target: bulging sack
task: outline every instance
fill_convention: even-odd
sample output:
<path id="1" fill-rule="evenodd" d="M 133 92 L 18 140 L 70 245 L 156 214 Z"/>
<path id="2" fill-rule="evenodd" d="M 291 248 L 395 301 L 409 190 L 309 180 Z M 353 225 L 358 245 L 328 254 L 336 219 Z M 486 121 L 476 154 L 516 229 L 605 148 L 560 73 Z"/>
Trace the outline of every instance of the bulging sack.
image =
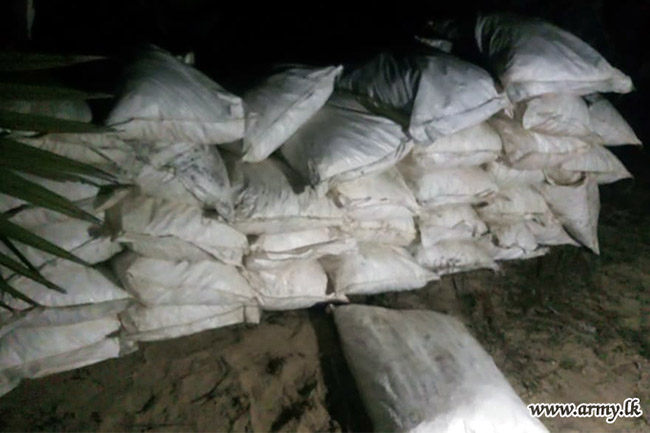
<path id="1" fill-rule="evenodd" d="M 324 68 L 293 67 L 268 77 L 262 84 L 247 92 L 243 98 L 246 111 L 246 132 L 243 140 L 244 162 L 258 162 L 264 160 L 279 147 L 323 106 L 333 91 L 334 81 L 340 74 L 342 70 L 341 66 L 332 66 Z"/>
<path id="2" fill-rule="evenodd" d="M 302 184 L 297 173 L 278 159 L 270 158 L 258 163 L 245 163 L 235 158 L 227 158 L 226 161 L 231 178 L 235 203 L 235 215 L 233 226 L 244 233 L 249 234 L 279 233 L 323 227 L 340 227 L 344 220 L 344 214 L 329 197 L 320 196 L 309 186 Z"/>
<path id="3" fill-rule="evenodd" d="M 317 259 L 325 255 L 336 255 L 356 249 L 357 245 L 356 240 L 338 228 L 332 227 L 319 228 L 280 233 L 262 234 L 251 242 L 249 258 L 261 259 L 271 261 L 280 261 L 300 259 L 306 260 L 311 259 Z"/>
<path id="4" fill-rule="evenodd" d="M 584 172 L 588 173 L 595 179 L 598 184 L 606 184 L 633 177 L 618 158 L 609 150 L 603 146 L 595 144 L 588 151 L 577 156 L 563 163 L 559 168 L 571 172 Z"/>
<path id="5" fill-rule="evenodd" d="M 292 167 L 296 170 L 315 187 L 320 194 L 324 194 L 338 184 L 392 167 L 410 151 L 412 143 L 404 133 L 400 125 L 386 118 L 371 113 L 353 98 L 348 95 L 334 94 L 323 108 L 298 130 L 281 148 L 282 153 Z"/>
<path id="6" fill-rule="evenodd" d="M 589 110 L 593 131 L 600 136 L 603 144 L 611 146 L 616 145 L 641 145 L 641 141 L 636 135 L 631 127 L 611 103 L 604 97 L 595 93 L 594 95 L 589 95 L 586 99 L 589 104 Z"/>
<path id="7" fill-rule="evenodd" d="M 573 94 L 545 94 L 521 103 L 517 110 L 523 126 L 525 129 L 544 134 L 563 136 L 569 136 L 582 137 L 594 139 L 592 129 L 591 118 L 587 104 L 581 97 Z"/>
<path id="8" fill-rule="evenodd" d="M 417 237 L 417 229 L 413 217 L 405 217 L 401 218 L 394 218 L 371 220 L 349 220 L 342 229 L 359 242 L 373 242 L 399 246 L 409 246 Z"/>
<path id="9" fill-rule="evenodd" d="M 112 264 L 113 269 L 123 286 L 141 302 L 147 305 L 224 305 L 255 304 L 255 295 L 248 282 L 236 267 L 211 260 L 190 262 L 181 260 L 177 261 L 164 260 L 142 257 L 130 251 L 113 259 Z"/>
<path id="10" fill-rule="evenodd" d="M 542 20 L 527 18 L 511 14 L 494 14 L 478 17 L 475 29 L 475 37 L 480 51 L 487 57 L 512 101 L 517 102 L 548 93 L 568 93 L 583 95 L 599 92 L 629 93 L 633 88 L 631 79 L 619 70 L 611 66 L 602 56 L 586 43 L 570 33 Z"/>
<path id="11" fill-rule="evenodd" d="M 335 307 L 334 318 L 342 343 L 345 356 L 366 408 L 376 431 L 445 433 L 460 432 L 549 433 L 540 421 L 530 416 L 527 408 L 498 369 L 489 355 L 457 319 L 433 311 L 410 310 L 400 311 L 361 305 Z"/>
<path id="12" fill-rule="evenodd" d="M 430 281 L 438 278 L 436 274 L 425 269 L 417 264 L 405 249 L 391 245 L 374 243 L 360 243 L 358 251 L 338 256 L 325 256 L 321 261 L 333 284 L 336 293 L 345 295 L 372 294 L 391 291 L 399 291 L 419 288 L 424 286 Z"/>
<path id="13" fill-rule="evenodd" d="M 106 211 L 106 222 L 116 241 L 125 243 L 133 250 L 143 255 L 155 258 L 175 260 L 205 260 L 218 259 L 228 264 L 241 265 L 243 255 L 248 249 L 247 237 L 213 216 L 207 215 L 202 209 L 188 205 L 132 194 Z"/>
<path id="14" fill-rule="evenodd" d="M 439 275 L 451 274 L 461 272 L 479 269 L 488 269 L 497 270 L 498 267 L 490 253 L 489 249 L 485 247 L 483 243 L 476 239 L 446 239 L 438 242 L 432 245 L 427 246 L 420 244 L 415 247 L 415 258 L 418 264 L 433 271 Z"/>
<path id="15" fill-rule="evenodd" d="M 227 91 L 191 66 L 183 63 L 164 50 L 151 46 L 141 51 L 133 62 L 126 67 L 118 100 L 108 117 L 105 123 L 119 130 L 122 138 L 132 140 L 149 141 L 188 142 L 207 145 L 232 142 L 243 137 L 245 124 L 244 111 L 241 99 Z"/>
<path id="16" fill-rule="evenodd" d="M 357 96 L 368 106 L 377 112 L 397 119 L 404 125 L 417 143 L 428 144 L 434 140 L 480 123 L 508 106 L 507 98 L 497 92 L 491 76 L 483 69 L 444 52 L 436 50 L 428 50 L 425 55 L 381 53 L 361 67 L 347 71 L 338 82 L 338 87 L 346 90 Z"/>
<path id="17" fill-rule="evenodd" d="M 488 230 L 486 224 L 481 220 L 476 212 L 471 205 L 465 204 L 453 204 L 434 207 L 421 212 L 418 219 L 419 223 L 420 239 L 422 246 L 426 248 L 444 240 L 469 240 L 482 237 Z"/>

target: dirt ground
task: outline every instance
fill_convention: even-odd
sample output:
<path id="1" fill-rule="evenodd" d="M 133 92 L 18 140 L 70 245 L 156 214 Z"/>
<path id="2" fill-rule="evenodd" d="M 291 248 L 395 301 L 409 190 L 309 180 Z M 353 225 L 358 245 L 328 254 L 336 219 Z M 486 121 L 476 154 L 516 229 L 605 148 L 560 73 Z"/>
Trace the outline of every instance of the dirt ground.
<path id="1" fill-rule="evenodd" d="M 603 205 L 600 228 L 601 256 L 571 247 L 556 248 L 544 258 L 508 264 L 498 273 L 483 271 L 447 277 L 420 290 L 357 298 L 352 301 L 397 308 L 433 309 L 460 317 L 489 352 L 525 402 L 621 402 L 628 397 L 639 397 L 644 411 L 643 419 L 619 419 L 611 425 L 598 418 L 564 418 L 542 419 L 551 432 L 650 432 L 650 226 L 648 184 L 618 184 L 601 190 Z M 142 344 L 140 351 L 126 357 L 24 383 L 0 400 L 0 431 L 368 431 L 372 429 L 342 355 L 332 318 L 326 308 L 319 307 L 304 311 L 265 314 L 260 326 L 235 326 L 168 341 Z"/>

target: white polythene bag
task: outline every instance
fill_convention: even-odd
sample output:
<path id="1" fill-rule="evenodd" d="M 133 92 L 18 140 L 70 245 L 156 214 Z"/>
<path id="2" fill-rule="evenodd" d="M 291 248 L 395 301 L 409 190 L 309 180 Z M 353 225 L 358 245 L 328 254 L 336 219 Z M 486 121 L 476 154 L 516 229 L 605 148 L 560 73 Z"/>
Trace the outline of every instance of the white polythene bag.
<path id="1" fill-rule="evenodd" d="M 564 136 L 589 137 L 592 133 L 591 117 L 586 103 L 581 97 L 573 94 L 545 94 L 523 102 L 517 111 L 521 111 L 522 126 L 526 129 L 545 134 Z"/>
<path id="2" fill-rule="evenodd" d="M 259 323 L 260 315 L 259 307 L 239 305 L 211 306 L 194 305 L 184 306 L 170 306 L 166 305 L 152 306 L 145 306 L 134 304 L 120 315 L 120 320 L 125 334 L 124 338 L 133 341 L 149 341 L 169 339 L 192 334 L 206 330 L 218 328 L 241 323 Z"/>
<path id="3" fill-rule="evenodd" d="M 330 66 L 324 68 L 302 67 L 292 67 L 268 77 L 263 83 L 246 93 L 243 98 L 246 111 L 246 132 L 243 140 L 244 162 L 258 162 L 266 158 L 278 148 L 323 106 L 333 91 L 334 81 L 340 74 L 342 70 L 341 66 Z"/>
<path id="4" fill-rule="evenodd" d="M 485 165 L 485 169 L 493 178 L 500 188 L 506 188 L 510 186 L 527 185 L 535 185 L 545 181 L 545 175 L 543 170 L 536 169 L 530 170 L 520 170 L 510 167 L 502 161 L 495 161 Z"/>
<path id="5" fill-rule="evenodd" d="M 428 144 L 440 137 L 451 134 L 482 122 L 509 105 L 506 97 L 496 91 L 492 77 L 485 70 L 444 52 L 431 49 L 426 55 L 418 55 L 381 53 L 359 68 L 350 70 L 338 81 L 338 86 L 360 97 L 365 104 L 382 114 L 389 113 L 407 127 L 410 134 L 418 143 Z"/>
<path id="6" fill-rule="evenodd" d="M 240 265 L 243 254 L 248 250 L 248 243 L 246 237 L 215 217 L 206 214 L 201 208 L 154 198 L 133 194 L 122 200 L 106 212 L 106 221 L 116 240 L 126 243 L 135 250 L 155 258 L 189 260 L 218 259 L 228 264 Z"/>
<path id="7" fill-rule="evenodd" d="M 413 145 L 404 133 L 400 125 L 386 118 L 371 113 L 352 97 L 335 93 L 324 107 L 297 131 L 281 148 L 282 153 L 291 166 L 314 185 L 319 193 L 324 194 L 335 185 L 390 168 L 406 155 Z"/>
<path id="8" fill-rule="evenodd" d="M 336 255 L 356 249 L 357 244 L 355 239 L 338 228 L 332 227 L 324 227 L 312 229 L 280 233 L 262 234 L 250 243 L 251 253 L 248 257 L 280 261 L 300 259 L 316 259 L 329 254 Z"/>
<path id="9" fill-rule="evenodd" d="M 470 240 L 474 238 L 479 238 L 487 232 L 487 227 L 470 204 L 452 204 L 450 205 L 443 205 L 423 210 L 420 214 L 418 219 L 420 234 L 420 242 L 425 248 L 444 240 Z"/>
<path id="10" fill-rule="evenodd" d="M 329 197 L 318 195 L 314 189 L 301 183 L 299 175 L 278 159 L 270 158 L 258 163 L 246 163 L 234 158 L 227 158 L 226 161 L 231 178 L 235 203 L 235 215 L 233 226 L 244 233 L 249 234 L 279 233 L 323 227 L 337 227 L 343 224 L 344 214 Z"/>
<path id="11" fill-rule="evenodd" d="M 117 257 L 112 260 L 112 266 L 116 275 L 120 280 L 125 288 L 144 304 L 151 305 L 212 305 L 253 304 L 255 296 L 248 282 L 236 267 L 212 260 L 196 261 L 172 261 L 142 257 L 132 252 L 128 252 Z"/>
<path id="12" fill-rule="evenodd" d="M 343 294 L 328 293 L 328 281 L 327 276 L 321 264 L 316 260 L 306 260 L 298 259 L 279 262 L 261 259 L 249 258 L 246 263 L 247 273 L 252 286 L 256 293 L 261 306 L 264 310 L 286 310 L 307 308 L 319 303 L 336 301 L 340 302 L 348 300 Z"/>
<path id="13" fill-rule="evenodd" d="M 107 124 L 119 130 L 121 138 L 145 141 L 183 141 L 201 144 L 215 144 L 231 142 L 243 137 L 245 124 L 242 102 L 240 98 L 230 93 L 191 66 L 181 62 L 164 50 L 151 46 L 141 51 L 135 60 L 126 67 L 117 102 L 106 120 Z"/>
<path id="14" fill-rule="evenodd" d="M 414 289 L 422 287 L 430 281 L 438 278 L 436 274 L 421 267 L 414 260 L 403 248 L 385 244 L 373 243 L 360 243 L 358 251 L 338 256 L 325 256 L 321 261 L 333 284 L 336 293 L 348 295 L 359 294 L 371 294 L 392 291 L 398 291 Z"/>
<path id="15" fill-rule="evenodd" d="M 417 238 L 417 230 L 413 217 L 403 217 L 401 218 L 375 219 L 349 220 L 342 229 L 356 240 L 360 242 L 374 242 L 400 246 L 408 246 Z"/>
<path id="16" fill-rule="evenodd" d="M 500 136 L 486 121 L 477 125 L 466 128 L 455 133 L 440 138 L 427 145 L 416 145 L 408 157 L 409 162 L 431 168 L 445 168 L 477 166 L 497 159 L 502 151 L 502 144 Z"/>
<path id="17" fill-rule="evenodd" d="M 589 95 L 586 99 L 589 104 L 589 110 L 593 132 L 600 136 L 603 144 L 612 146 L 615 145 L 641 145 L 641 141 L 636 135 L 631 127 L 611 103 L 604 97 L 595 93 L 594 95 Z"/>
<path id="18" fill-rule="evenodd" d="M 488 58 L 513 102 L 518 102 L 536 96 L 549 93 L 569 93 L 583 95 L 598 92 L 630 93 L 633 86 L 630 78 L 609 64 L 602 56 L 586 43 L 570 33 L 542 20 L 523 17 L 512 14 L 493 14 L 478 17 L 475 29 L 475 37 L 480 51 Z"/>
<path id="19" fill-rule="evenodd" d="M 491 119 L 490 123 L 498 132 L 502 139 L 506 160 L 511 167 L 522 170 L 528 170 L 541 169 L 559 164 L 580 154 L 588 149 L 590 144 L 582 138 L 567 136 L 559 136 L 534 132 L 526 129 L 516 120 L 510 119 L 503 116 L 498 116 Z"/>
<path id="20" fill-rule="evenodd" d="M 142 164 L 139 168 L 137 173 L 134 177 L 133 182 L 142 194 L 153 198 L 164 199 L 172 202 L 190 205 L 197 207 L 203 207 L 203 203 L 194 195 L 190 192 L 176 175 L 172 168 L 162 168 L 158 169 L 148 164 Z"/>
<path id="21" fill-rule="evenodd" d="M 609 150 L 601 145 L 596 144 L 591 146 L 588 151 L 577 156 L 563 163 L 560 167 L 563 170 L 574 172 L 587 172 L 595 179 L 598 184 L 603 184 L 612 183 L 624 179 L 633 177 L 618 158 Z"/>
<path id="22" fill-rule="evenodd" d="M 498 267 L 488 249 L 486 249 L 482 243 L 475 239 L 447 239 L 428 246 L 421 244 L 417 245 L 415 249 L 415 260 L 422 266 L 433 271 L 438 275 L 442 275 L 468 271 L 478 269 L 488 269 L 497 270 Z"/>
<path id="23" fill-rule="evenodd" d="M 373 220 L 397 218 L 407 218 L 415 215 L 419 207 L 411 191 L 408 187 L 399 171 L 394 167 L 385 171 L 367 176 L 337 185 L 331 192 L 336 203 L 344 209 L 347 217 L 356 220 Z"/>
<path id="24" fill-rule="evenodd" d="M 498 188 L 491 175 L 479 167 L 445 168 L 429 168 L 413 164 L 408 161 L 404 162 L 398 166 L 407 183 L 413 192 L 418 202 L 424 207 L 429 207 L 454 203 L 479 203 L 490 197 Z"/>
<path id="25" fill-rule="evenodd" d="M 540 421 L 531 417 L 526 406 L 511 387 L 490 356 L 457 319 L 433 311 L 415 310 L 390 310 L 372 306 L 351 305 L 335 307 L 334 316 L 345 356 L 366 408 L 376 431 L 443 433 L 549 433 Z"/>
<path id="26" fill-rule="evenodd" d="M 591 175 L 587 175 L 578 183 L 570 186 L 543 184 L 540 189 L 550 208 L 569 233 L 582 244 L 599 255 L 599 249 L 597 229 L 600 206 L 599 193 L 596 180 Z"/>

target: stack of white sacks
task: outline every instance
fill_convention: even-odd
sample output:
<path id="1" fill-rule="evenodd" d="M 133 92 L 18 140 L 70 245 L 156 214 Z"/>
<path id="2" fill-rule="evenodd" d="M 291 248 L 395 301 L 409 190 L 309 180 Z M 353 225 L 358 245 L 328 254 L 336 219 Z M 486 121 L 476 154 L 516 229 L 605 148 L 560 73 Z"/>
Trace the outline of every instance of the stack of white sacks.
<path id="1" fill-rule="evenodd" d="M 46 211 L 30 209 L 15 214 L 21 224 L 37 230 L 50 219 L 63 227 L 52 239 L 92 263 L 104 261 L 122 248 L 126 250 L 110 261 L 115 280 L 68 262 L 55 260 L 55 272 L 32 251 L 24 254 L 44 266 L 43 274 L 71 292 L 66 296 L 47 291 L 28 281 L 9 281 L 48 308 L 133 298 L 123 309 L 100 309 L 119 315 L 121 344 L 169 338 L 236 323 L 257 323 L 261 310 L 302 309 L 321 302 L 346 302 L 349 295 L 416 289 L 445 274 L 482 268 L 497 269 L 499 261 L 535 257 L 560 244 L 583 245 L 597 253 L 598 185 L 631 176 L 606 146 L 640 143 L 629 126 L 600 92 L 631 92 L 631 80 L 579 39 L 547 23 L 499 14 L 478 19 L 475 34 L 480 51 L 493 63 L 500 87 L 487 71 L 433 47 L 423 55 L 383 53 L 356 68 L 288 66 L 278 70 L 239 99 L 190 66 L 155 47 L 143 52 L 126 70 L 123 88 L 106 123 L 119 131 L 114 135 L 90 137 L 45 136 L 32 143 L 105 168 L 107 160 L 134 187 L 111 195 L 92 210 L 105 213 L 105 225 L 78 242 L 56 236 L 89 228 Z M 35 318 L 28 314 L 2 327 L 0 354 L 12 358 L 11 368 L 32 362 L 10 347 L 24 321 L 25 328 L 59 326 L 54 308 Z M 57 140 L 79 141 L 79 152 L 57 145 Z M 83 192 L 91 199 L 98 191 Z"/>

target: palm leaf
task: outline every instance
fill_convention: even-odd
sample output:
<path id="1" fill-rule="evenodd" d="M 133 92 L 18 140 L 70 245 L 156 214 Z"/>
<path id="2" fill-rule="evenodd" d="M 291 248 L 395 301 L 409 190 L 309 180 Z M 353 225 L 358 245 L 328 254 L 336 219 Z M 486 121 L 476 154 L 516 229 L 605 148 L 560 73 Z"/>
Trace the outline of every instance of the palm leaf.
<path id="1" fill-rule="evenodd" d="M 9 72 L 33 70 L 48 69 L 65 67 L 81 63 L 105 59 L 105 57 L 99 56 L 65 55 L 39 54 L 34 54 L 10 52 L 0 53 L 0 72 Z"/>
<path id="2" fill-rule="evenodd" d="M 0 193 L 15 197 L 37 206 L 45 208 L 76 218 L 97 224 L 101 224 L 100 220 L 91 214 L 79 208 L 66 198 L 20 176 L 10 170 L 0 170 Z"/>
<path id="3" fill-rule="evenodd" d="M 16 311 L 10 306 L 4 302 L 2 301 L 0 301 L 0 308 L 2 308 L 6 309 L 11 312 L 12 312 Z"/>
<path id="4" fill-rule="evenodd" d="M 32 101 L 69 100 L 107 98 L 113 96 L 103 93 L 90 93 L 79 90 L 64 87 L 24 84 L 12 82 L 0 82 L 0 100 L 27 100 Z"/>
<path id="5" fill-rule="evenodd" d="M 40 115 L 19 113 L 7 110 L 0 109 L 0 128 L 11 130 L 46 132 L 71 133 L 99 133 L 112 132 L 113 129 L 88 123 L 61 119 Z"/>
<path id="6" fill-rule="evenodd" d="M 109 181 L 115 180 L 112 175 L 94 167 L 68 158 L 9 139 L 0 137 L 0 152 L 2 156 L 0 160 L 0 167 L 4 167 L 21 172 L 27 173 L 46 178 L 57 180 L 79 181 L 94 184 L 93 179 L 101 179 Z"/>
<path id="7" fill-rule="evenodd" d="M 4 237 L 0 237 L 0 241 L 29 269 L 36 273 L 40 273 L 36 267 L 31 264 L 31 263 L 19 250 L 10 240 Z"/>
<path id="8" fill-rule="evenodd" d="M 51 282 L 45 278 L 38 272 L 33 271 L 10 257 L 4 253 L 0 253 L 0 264 L 12 271 L 16 274 L 21 275 L 40 283 L 48 288 L 61 293 L 67 293 L 66 290 Z"/>
<path id="9" fill-rule="evenodd" d="M 0 293 L 7 293 L 14 297 L 23 301 L 33 306 L 41 306 L 37 302 L 33 300 L 19 291 L 13 288 L 6 282 L 2 276 L 0 276 Z"/>

